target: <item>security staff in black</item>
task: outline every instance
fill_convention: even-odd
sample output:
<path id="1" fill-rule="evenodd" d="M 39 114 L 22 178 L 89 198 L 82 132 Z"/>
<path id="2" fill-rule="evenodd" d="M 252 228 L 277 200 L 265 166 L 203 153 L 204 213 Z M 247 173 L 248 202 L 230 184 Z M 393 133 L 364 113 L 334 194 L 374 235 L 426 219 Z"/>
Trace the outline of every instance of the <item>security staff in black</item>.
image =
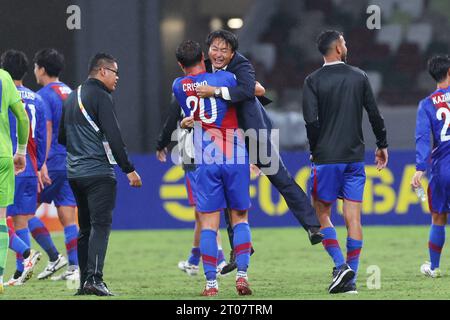
<path id="1" fill-rule="evenodd" d="M 118 81 L 118 68 L 116 59 L 109 54 L 99 53 L 92 58 L 89 65 L 89 77 L 86 81 L 70 94 L 64 104 L 62 119 L 60 126 L 58 141 L 67 147 L 67 168 L 69 182 L 75 196 L 78 207 L 78 221 L 80 229 L 78 239 L 78 255 L 80 271 L 80 286 L 76 295 L 91 294 L 101 296 L 108 296 L 113 295 L 103 281 L 103 268 L 112 222 L 112 216 L 116 198 L 116 181 L 113 165 L 117 163 L 127 176 L 132 187 L 138 187 L 142 185 L 141 179 L 129 159 L 121 134 L 114 110 L 114 103 L 111 94 L 115 89 Z"/>
<path id="2" fill-rule="evenodd" d="M 323 245 L 334 261 L 333 280 L 329 287 L 329 293 L 356 292 L 356 279 L 362 242 L 361 212 L 365 180 L 365 171 L 364 167 L 365 149 L 362 127 L 363 109 L 367 111 L 369 120 L 376 138 L 377 147 L 375 157 L 378 171 L 387 166 L 388 159 L 386 131 L 383 118 L 379 111 L 367 76 L 362 70 L 346 64 L 347 50 L 343 34 L 337 31 L 331 30 L 320 34 L 318 38 L 318 48 L 324 58 L 325 64 L 306 78 L 303 89 L 303 111 L 312 157 L 312 175 L 311 182 L 314 204 L 324 237 Z M 343 212 L 348 234 L 346 245 L 347 251 L 347 259 L 345 259 L 339 245 L 334 227 L 330 220 L 331 208 L 337 198 L 343 199 Z"/>

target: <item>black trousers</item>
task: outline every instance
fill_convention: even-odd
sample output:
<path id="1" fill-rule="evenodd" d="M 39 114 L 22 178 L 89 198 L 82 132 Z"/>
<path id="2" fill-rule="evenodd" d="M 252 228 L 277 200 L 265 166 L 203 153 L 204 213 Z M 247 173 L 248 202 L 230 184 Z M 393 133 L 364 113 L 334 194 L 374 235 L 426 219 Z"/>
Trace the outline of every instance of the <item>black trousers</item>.
<path id="1" fill-rule="evenodd" d="M 116 196 L 116 179 L 106 176 L 93 176 L 80 178 L 68 179 L 75 197 L 78 208 L 78 220 L 80 228 L 78 238 L 78 256 L 80 271 L 80 286 L 82 287 L 86 281 L 103 282 L 103 269 L 111 228 L 113 210 L 115 206 Z"/>

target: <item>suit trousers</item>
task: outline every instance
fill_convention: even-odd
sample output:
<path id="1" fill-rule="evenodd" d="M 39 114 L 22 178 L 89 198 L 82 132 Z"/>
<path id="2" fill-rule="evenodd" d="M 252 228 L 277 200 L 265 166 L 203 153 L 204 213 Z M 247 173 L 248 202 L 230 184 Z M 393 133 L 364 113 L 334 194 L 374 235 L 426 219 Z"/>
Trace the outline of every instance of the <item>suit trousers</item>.
<path id="1" fill-rule="evenodd" d="M 93 176 L 87 177 L 68 179 L 74 194 L 78 208 L 79 233 L 78 238 L 78 255 L 80 271 L 80 287 L 82 288 L 86 281 L 93 282 L 103 282 L 103 268 L 111 229 L 113 210 L 115 206 L 116 196 L 116 181 L 113 177 L 107 176 Z"/>

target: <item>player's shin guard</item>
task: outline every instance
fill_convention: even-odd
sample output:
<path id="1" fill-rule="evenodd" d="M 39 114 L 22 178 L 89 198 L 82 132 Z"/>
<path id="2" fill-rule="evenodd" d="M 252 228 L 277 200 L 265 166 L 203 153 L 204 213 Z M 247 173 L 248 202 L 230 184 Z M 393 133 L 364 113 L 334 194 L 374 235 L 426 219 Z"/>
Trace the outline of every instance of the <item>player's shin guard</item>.
<path id="1" fill-rule="evenodd" d="M 22 272 L 24 268 L 23 263 L 24 259 L 23 255 L 26 251 L 30 249 L 28 245 L 20 238 L 16 232 L 15 232 L 10 228 L 8 228 L 9 242 L 9 248 L 15 252 L 16 252 L 16 270 L 20 272 Z"/>
<path id="2" fill-rule="evenodd" d="M 321 231 L 324 235 L 324 237 L 322 241 L 322 243 L 325 249 L 331 257 L 333 260 L 336 268 L 338 268 L 345 264 L 344 256 L 343 255 L 338 242 L 337 237 L 336 231 L 334 227 L 329 227 L 327 228 L 321 229 Z"/>
<path id="3" fill-rule="evenodd" d="M 236 257 L 237 270 L 243 272 L 247 271 L 250 260 L 250 253 L 252 244 L 251 243 L 251 235 L 250 228 L 248 223 L 240 223 L 235 225 L 233 229 L 234 233 L 233 244 L 234 242 L 234 250 Z"/>
<path id="4" fill-rule="evenodd" d="M 48 255 L 50 261 L 57 261 L 59 253 L 54 244 L 47 229 L 40 219 L 36 216 L 31 218 L 28 222 L 29 229 L 33 237 L 36 241 L 44 250 Z"/>
<path id="5" fill-rule="evenodd" d="M 443 247 L 445 242 L 445 226 L 441 226 L 432 224 L 430 229 L 429 240 L 428 247 L 429 245 L 429 251 L 431 266 L 431 270 L 434 270 L 435 268 L 439 268 L 441 253 Z"/>
<path id="6" fill-rule="evenodd" d="M 0 275 L 1 281 L 3 281 L 2 279 L 4 271 L 6 264 L 8 247 L 9 241 L 8 228 L 6 224 L 6 218 L 0 218 Z"/>
<path id="7" fill-rule="evenodd" d="M 217 232 L 213 230 L 207 229 L 201 230 L 200 243 L 200 247 L 201 255 L 203 262 L 203 266 L 206 278 L 209 281 L 216 279 L 216 272 L 217 262 L 218 248 L 216 239 L 217 235 Z"/>
<path id="8" fill-rule="evenodd" d="M 350 267 L 355 273 L 355 275 L 352 281 L 355 285 L 356 282 L 359 263 L 360 253 L 362 248 L 363 242 L 362 240 L 356 240 L 349 237 L 348 239 L 347 237 L 347 245 L 346 243 L 347 249 L 347 263 Z"/>
<path id="9" fill-rule="evenodd" d="M 78 265 L 77 246 L 78 233 L 78 229 L 77 225 L 73 224 L 74 225 L 67 226 L 64 228 L 65 242 L 67 254 L 69 262 L 69 265 Z"/>

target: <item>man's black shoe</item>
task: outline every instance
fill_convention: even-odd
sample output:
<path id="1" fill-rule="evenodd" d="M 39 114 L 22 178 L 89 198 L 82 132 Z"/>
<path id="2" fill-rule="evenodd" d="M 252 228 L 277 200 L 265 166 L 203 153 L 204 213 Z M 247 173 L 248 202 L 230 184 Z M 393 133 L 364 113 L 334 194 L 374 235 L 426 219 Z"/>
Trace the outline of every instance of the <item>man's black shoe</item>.
<path id="1" fill-rule="evenodd" d="M 322 242 L 324 236 L 320 231 L 320 227 L 311 227 L 306 231 L 308 232 L 308 236 L 312 245 L 314 245 Z"/>
<path id="2" fill-rule="evenodd" d="M 83 288 L 79 288 L 75 294 L 73 295 L 75 296 L 86 295 L 86 294 Z"/>
<path id="3" fill-rule="evenodd" d="M 86 295 L 108 296 L 114 296 L 114 294 L 110 292 L 105 283 L 103 282 L 86 282 L 83 288 Z"/>
<path id="4" fill-rule="evenodd" d="M 234 250 L 231 250 L 230 255 L 230 259 L 228 264 L 222 268 L 220 274 L 223 275 L 227 274 L 231 272 L 237 268 L 237 265 L 235 261 L 235 257 Z M 250 255 L 254 255 L 253 254 L 255 251 L 253 247 L 251 247 L 251 250 Z"/>
<path id="5" fill-rule="evenodd" d="M 340 292 L 341 293 L 354 294 L 358 294 L 356 286 L 351 280 L 348 284 L 343 287 L 342 288 Z"/>
<path id="6" fill-rule="evenodd" d="M 347 286 L 351 282 L 355 275 L 355 272 L 350 268 L 348 264 L 343 264 L 339 269 L 335 268 L 333 268 L 333 272 L 332 274 L 333 278 L 331 283 L 329 287 L 329 293 L 332 294 L 338 293 L 342 293 L 343 288 Z"/>

